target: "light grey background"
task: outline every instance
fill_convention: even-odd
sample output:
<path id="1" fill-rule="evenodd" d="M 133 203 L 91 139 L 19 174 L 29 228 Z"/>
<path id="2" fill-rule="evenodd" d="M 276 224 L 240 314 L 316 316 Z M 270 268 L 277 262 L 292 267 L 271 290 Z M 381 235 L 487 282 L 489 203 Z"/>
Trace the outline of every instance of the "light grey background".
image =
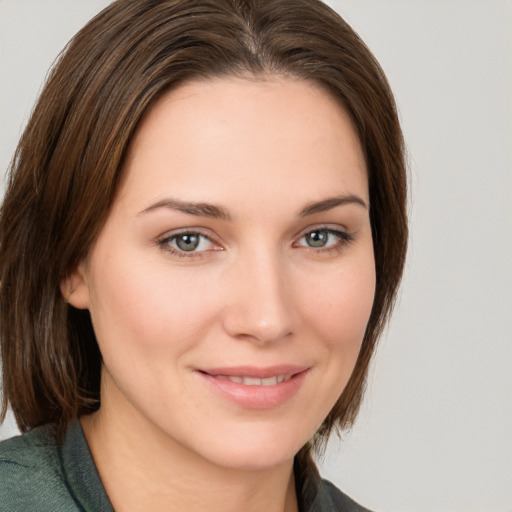
<path id="1" fill-rule="evenodd" d="M 323 463 L 323 474 L 366 506 L 383 512 L 511 512 L 512 504 L 512 0 L 334 0 L 330 2 L 362 36 L 382 64 L 395 92 L 410 153 L 412 238 L 403 289 L 393 322 L 382 340 L 362 413 L 355 427 L 340 444 L 332 442 Z M 0 171 L 5 170 L 51 62 L 69 38 L 95 13 L 108 4 L 108 0 L 0 0 Z M 0 438 L 13 434 L 11 418 L 0 429 Z"/>

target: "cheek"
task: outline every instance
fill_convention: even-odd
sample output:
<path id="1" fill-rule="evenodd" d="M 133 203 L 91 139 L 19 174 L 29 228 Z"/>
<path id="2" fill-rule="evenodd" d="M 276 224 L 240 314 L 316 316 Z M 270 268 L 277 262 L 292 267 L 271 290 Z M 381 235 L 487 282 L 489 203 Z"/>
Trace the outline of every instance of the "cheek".
<path id="1" fill-rule="evenodd" d="M 116 265 L 106 265 L 94 276 L 91 301 L 91 314 L 95 330 L 102 352 L 122 346 L 125 353 L 136 352 L 138 357 L 160 356 L 164 350 L 178 354 L 187 350 L 201 338 L 201 333 L 207 329 L 217 314 L 215 297 L 212 293 L 212 288 L 205 279 L 190 279 L 190 273 L 171 272 L 166 268 L 158 267 L 143 260 L 116 258 Z"/>
<path id="2" fill-rule="evenodd" d="M 357 354 L 365 332 L 373 304 L 375 289 L 375 273 L 373 259 L 364 258 L 342 266 L 335 272 L 330 273 L 309 283 L 305 283 L 306 287 L 301 294 L 305 299 L 302 308 L 309 321 L 321 335 L 321 339 L 333 349 L 355 350 Z M 315 291 L 306 294 L 306 289 Z"/>

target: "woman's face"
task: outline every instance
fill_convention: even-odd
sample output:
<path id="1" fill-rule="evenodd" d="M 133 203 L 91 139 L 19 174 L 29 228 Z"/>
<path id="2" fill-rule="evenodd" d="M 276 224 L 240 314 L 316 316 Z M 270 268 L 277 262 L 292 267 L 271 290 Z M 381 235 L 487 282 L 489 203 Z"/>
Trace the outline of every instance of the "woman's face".
<path id="1" fill-rule="evenodd" d="M 261 81 L 218 79 L 187 84 L 166 94 L 146 114 L 129 149 L 119 190 L 110 215 L 88 257 L 69 279 L 70 301 L 76 307 L 89 309 L 104 362 L 100 414 L 127 422 L 141 432 L 154 433 L 163 443 L 226 468 L 264 468 L 289 461 L 322 423 L 344 388 L 353 369 L 373 303 L 375 279 L 367 177 L 362 151 L 348 116 L 332 97 L 310 83 L 284 78 Z"/>

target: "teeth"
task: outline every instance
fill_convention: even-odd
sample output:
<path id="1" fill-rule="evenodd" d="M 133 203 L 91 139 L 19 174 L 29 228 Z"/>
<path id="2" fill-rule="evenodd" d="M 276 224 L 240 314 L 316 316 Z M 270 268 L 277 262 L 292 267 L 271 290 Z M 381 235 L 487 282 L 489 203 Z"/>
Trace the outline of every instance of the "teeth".
<path id="1" fill-rule="evenodd" d="M 291 379 L 291 375 L 281 375 L 265 378 L 250 377 L 240 376 L 232 376 L 216 375 L 216 378 L 224 380 L 229 380 L 236 383 L 243 384 L 249 386 L 273 386 L 279 383 L 287 381 Z"/>
<path id="2" fill-rule="evenodd" d="M 245 385 L 251 386 L 256 385 L 261 385 L 262 383 L 262 379 L 258 378 L 248 377 L 243 377 L 242 379 L 242 383 Z"/>
<path id="3" fill-rule="evenodd" d="M 271 378 L 267 378 L 261 379 L 261 384 L 264 386 L 272 386 L 278 383 L 278 377 L 269 377 Z"/>

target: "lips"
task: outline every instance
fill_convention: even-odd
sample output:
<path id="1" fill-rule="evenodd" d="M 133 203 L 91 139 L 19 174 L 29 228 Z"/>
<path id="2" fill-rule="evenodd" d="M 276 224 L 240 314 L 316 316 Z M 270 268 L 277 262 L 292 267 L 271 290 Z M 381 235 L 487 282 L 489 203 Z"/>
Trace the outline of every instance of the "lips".
<path id="1" fill-rule="evenodd" d="M 299 390 L 309 370 L 308 366 L 284 365 L 262 368 L 250 367 L 237 367 L 206 369 L 200 369 L 196 372 L 204 383 L 212 390 L 223 399 L 235 404 L 239 407 L 250 409 L 272 409 L 280 406 L 291 400 Z"/>

